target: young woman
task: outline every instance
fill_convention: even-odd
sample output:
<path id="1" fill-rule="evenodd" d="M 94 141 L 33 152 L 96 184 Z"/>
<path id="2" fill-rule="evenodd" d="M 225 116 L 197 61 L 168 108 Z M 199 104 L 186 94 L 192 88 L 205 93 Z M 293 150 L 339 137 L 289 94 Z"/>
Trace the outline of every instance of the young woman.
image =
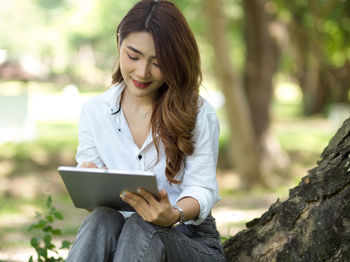
<path id="1" fill-rule="evenodd" d="M 198 94 L 201 81 L 200 58 L 196 42 L 187 22 L 181 13 L 172 2 L 145 0 L 136 4 L 123 19 L 117 29 L 117 43 L 120 57 L 118 70 L 113 74 L 112 87 L 101 95 L 93 98 L 83 106 L 79 124 L 79 145 L 76 157 L 79 166 L 87 167 L 151 171 L 156 174 L 158 186 L 161 188 L 158 200 L 141 188 L 136 195 L 127 191 L 121 195 L 122 199 L 132 206 L 137 211 L 128 217 L 113 209 L 104 207 L 95 208 L 80 227 L 74 244 L 66 261 L 224 261 L 220 237 L 211 214 L 212 207 L 219 200 L 216 174 L 219 128 L 215 110 Z"/>

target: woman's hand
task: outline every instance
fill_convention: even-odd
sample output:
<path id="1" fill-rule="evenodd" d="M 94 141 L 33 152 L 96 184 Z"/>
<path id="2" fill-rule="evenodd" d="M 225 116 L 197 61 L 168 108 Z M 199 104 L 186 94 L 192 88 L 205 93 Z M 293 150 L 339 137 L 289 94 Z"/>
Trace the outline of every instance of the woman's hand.
<path id="1" fill-rule="evenodd" d="M 78 167 L 87 168 L 99 168 L 92 162 L 84 162 Z M 107 169 L 105 166 L 100 169 Z"/>
<path id="2" fill-rule="evenodd" d="M 172 225 L 176 222 L 180 215 L 178 210 L 172 207 L 169 201 L 167 193 L 165 190 L 161 190 L 158 197 L 158 200 L 150 193 L 140 188 L 137 190 L 138 194 L 133 193 L 125 191 L 120 195 L 123 200 L 133 207 L 138 214 L 146 221 L 159 226 L 167 227 Z"/>

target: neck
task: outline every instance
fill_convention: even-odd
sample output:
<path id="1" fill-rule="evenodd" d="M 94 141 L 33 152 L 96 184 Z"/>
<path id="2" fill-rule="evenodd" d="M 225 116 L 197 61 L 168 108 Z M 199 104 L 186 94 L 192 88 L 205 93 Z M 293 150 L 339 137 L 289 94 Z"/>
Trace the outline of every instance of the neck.
<path id="1" fill-rule="evenodd" d="M 126 90 L 125 90 L 122 95 L 121 100 L 121 104 L 123 108 L 124 112 L 126 110 L 141 119 L 147 119 L 152 113 L 152 102 L 147 99 L 141 97 L 141 98 L 129 95 Z"/>
<path id="2" fill-rule="evenodd" d="M 123 104 L 130 104 L 137 108 L 147 108 L 151 107 L 153 103 L 153 99 L 148 97 L 138 97 L 130 94 L 126 88 L 123 92 L 121 97 L 121 101 L 125 103 Z"/>

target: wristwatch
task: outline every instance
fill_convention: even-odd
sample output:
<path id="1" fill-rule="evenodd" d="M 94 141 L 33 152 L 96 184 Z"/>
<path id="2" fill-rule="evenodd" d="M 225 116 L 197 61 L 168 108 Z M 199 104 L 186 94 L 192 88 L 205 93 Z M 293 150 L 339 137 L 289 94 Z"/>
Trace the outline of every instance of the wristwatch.
<path id="1" fill-rule="evenodd" d="M 173 206 L 172 207 L 178 210 L 180 214 L 178 219 L 172 226 L 172 227 L 176 227 L 176 226 L 184 223 L 185 216 L 184 215 L 183 209 L 175 205 Z"/>

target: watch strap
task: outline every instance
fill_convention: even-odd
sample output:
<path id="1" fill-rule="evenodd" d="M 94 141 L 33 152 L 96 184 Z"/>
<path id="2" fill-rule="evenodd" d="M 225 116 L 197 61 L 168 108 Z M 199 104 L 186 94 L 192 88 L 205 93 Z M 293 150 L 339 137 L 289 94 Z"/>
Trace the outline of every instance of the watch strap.
<path id="1" fill-rule="evenodd" d="M 181 224 L 183 224 L 185 219 L 185 217 L 183 209 L 175 205 L 173 206 L 172 207 L 178 210 L 180 215 L 179 216 L 178 220 L 174 223 L 174 225 Z"/>

